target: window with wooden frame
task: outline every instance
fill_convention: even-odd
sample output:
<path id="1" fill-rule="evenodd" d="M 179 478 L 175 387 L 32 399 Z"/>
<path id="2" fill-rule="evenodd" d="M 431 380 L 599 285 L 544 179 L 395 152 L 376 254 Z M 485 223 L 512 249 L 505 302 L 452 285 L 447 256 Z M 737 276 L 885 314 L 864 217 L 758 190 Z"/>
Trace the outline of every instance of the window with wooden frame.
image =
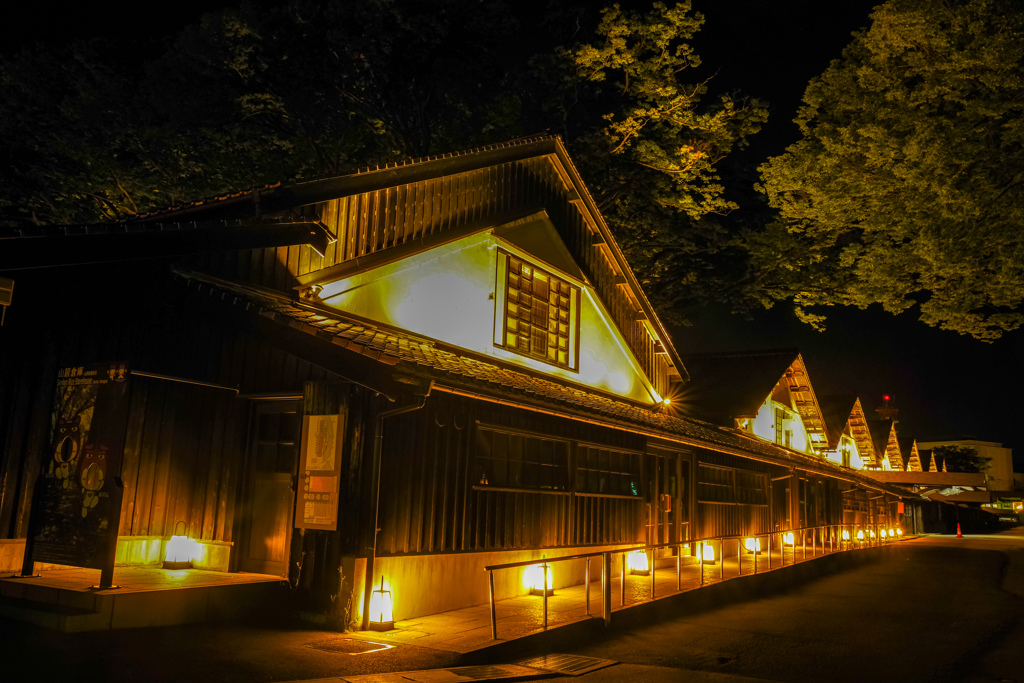
<path id="1" fill-rule="evenodd" d="M 721 503 L 751 505 L 767 505 L 767 474 L 740 469 L 704 464 L 698 466 L 698 501 L 706 503 Z"/>
<path id="2" fill-rule="evenodd" d="M 569 445 L 568 441 L 506 431 L 478 425 L 476 429 L 475 448 L 475 478 L 474 485 L 500 488 L 533 489 L 557 491 L 567 490 L 569 480 L 568 459 Z"/>
<path id="3" fill-rule="evenodd" d="M 579 319 L 580 291 L 578 287 L 516 256 L 498 249 L 495 325 L 494 343 L 513 352 L 571 370 L 578 370 Z"/>
<path id="4" fill-rule="evenodd" d="M 577 449 L 575 491 L 579 493 L 611 495 L 635 497 L 640 495 L 641 489 L 640 467 L 641 459 L 640 454 L 614 450 L 580 444 Z"/>

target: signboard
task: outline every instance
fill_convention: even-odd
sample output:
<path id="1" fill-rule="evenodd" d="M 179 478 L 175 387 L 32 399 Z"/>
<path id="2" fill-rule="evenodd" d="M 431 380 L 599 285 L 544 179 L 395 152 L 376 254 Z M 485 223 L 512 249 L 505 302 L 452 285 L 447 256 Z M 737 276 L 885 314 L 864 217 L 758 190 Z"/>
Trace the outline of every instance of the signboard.
<path id="1" fill-rule="evenodd" d="M 32 562 L 46 562 L 112 571 L 120 516 L 121 498 L 120 472 L 128 414 L 130 372 L 126 362 L 64 368 L 59 371 L 51 428 L 52 438 L 44 458 L 44 472 L 35 489 L 30 534 Z"/>
<path id="2" fill-rule="evenodd" d="M 299 490 L 296 499 L 295 528 L 337 530 L 342 448 L 345 425 L 345 414 L 335 415 L 307 415 L 303 417 L 302 442 Z"/>

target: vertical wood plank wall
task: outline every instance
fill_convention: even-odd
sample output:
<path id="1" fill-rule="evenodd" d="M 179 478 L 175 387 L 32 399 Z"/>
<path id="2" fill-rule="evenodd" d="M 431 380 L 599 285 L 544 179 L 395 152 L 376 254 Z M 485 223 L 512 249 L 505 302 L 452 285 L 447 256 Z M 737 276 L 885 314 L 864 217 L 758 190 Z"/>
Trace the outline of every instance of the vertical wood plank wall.
<path id="1" fill-rule="evenodd" d="M 120 535 L 170 535 L 181 521 L 191 537 L 206 540 L 232 541 L 235 509 L 244 479 L 249 402 L 236 397 L 240 394 L 284 392 L 301 395 L 304 381 L 340 379 L 294 356 L 260 342 L 227 314 L 223 305 L 189 294 L 182 284 L 168 281 L 166 263 L 151 263 L 129 267 L 109 282 L 99 281 L 87 301 L 72 300 L 65 311 L 58 307 L 53 313 L 62 323 L 54 334 L 27 335 L 0 365 L 0 447 L 0 539 L 25 537 L 31 501 L 31 486 L 49 452 L 50 413 L 57 368 L 126 359 L 134 370 L 220 385 L 237 391 L 134 376 L 122 471 L 124 487 Z M 49 291 L 41 298 L 52 307 L 59 298 Z M 30 292 L 23 303 L 33 305 Z"/>
<path id="2" fill-rule="evenodd" d="M 474 485 L 473 438 L 477 421 L 571 441 L 570 474 L 576 441 L 601 442 L 616 448 L 643 450 L 643 438 L 631 434 L 444 395 L 436 395 L 419 411 L 398 417 L 388 425 L 384 444 L 380 528 L 377 554 L 384 555 L 560 547 L 607 543 L 632 543 L 644 539 L 644 498 L 576 496 L 571 493 L 492 489 Z"/>
<path id="3" fill-rule="evenodd" d="M 386 189 L 347 196 L 301 209 L 304 217 L 317 216 L 338 239 L 328 246 L 323 258 L 306 245 L 227 253 L 207 260 L 205 266 L 230 277 L 286 291 L 296 286 L 298 277 L 307 276 L 325 268 L 441 232 L 491 218 L 497 218 L 514 210 L 546 210 L 557 230 L 604 303 L 657 392 L 664 396 L 670 392 L 666 357 L 658 352 L 643 320 L 638 319 L 639 304 L 617 278 L 622 275 L 615 266 L 606 245 L 600 244 L 578 207 L 569 200 L 562 180 L 546 158 L 533 158 Z"/>

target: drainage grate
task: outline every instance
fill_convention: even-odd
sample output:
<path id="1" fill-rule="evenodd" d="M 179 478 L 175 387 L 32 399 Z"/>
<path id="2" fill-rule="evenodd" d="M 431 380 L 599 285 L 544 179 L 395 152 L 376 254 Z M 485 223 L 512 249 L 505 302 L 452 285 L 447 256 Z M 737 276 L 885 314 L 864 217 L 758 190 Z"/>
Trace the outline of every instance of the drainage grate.
<path id="1" fill-rule="evenodd" d="M 611 660 L 575 655 L 559 654 L 550 654 L 518 662 L 519 665 L 543 669 L 553 672 L 574 676 L 582 675 L 618 663 Z"/>
<path id="2" fill-rule="evenodd" d="M 326 652 L 355 655 L 368 653 L 390 649 L 394 647 L 394 645 L 380 643 L 349 638 L 331 638 L 329 639 L 308 643 L 306 647 Z"/>

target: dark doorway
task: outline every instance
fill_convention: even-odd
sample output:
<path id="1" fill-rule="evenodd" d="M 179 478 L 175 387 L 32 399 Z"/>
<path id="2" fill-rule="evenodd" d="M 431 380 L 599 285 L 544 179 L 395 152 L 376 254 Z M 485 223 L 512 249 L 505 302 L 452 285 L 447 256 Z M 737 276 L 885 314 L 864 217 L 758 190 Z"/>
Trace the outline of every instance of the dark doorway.
<path id="1" fill-rule="evenodd" d="M 290 536 L 294 511 L 294 478 L 298 461 L 301 429 L 300 402 L 293 400 L 281 401 L 261 401 L 255 404 L 253 409 L 248 473 L 245 500 L 247 515 L 243 523 L 243 544 L 239 567 L 243 571 L 285 576 L 287 572 Z"/>

